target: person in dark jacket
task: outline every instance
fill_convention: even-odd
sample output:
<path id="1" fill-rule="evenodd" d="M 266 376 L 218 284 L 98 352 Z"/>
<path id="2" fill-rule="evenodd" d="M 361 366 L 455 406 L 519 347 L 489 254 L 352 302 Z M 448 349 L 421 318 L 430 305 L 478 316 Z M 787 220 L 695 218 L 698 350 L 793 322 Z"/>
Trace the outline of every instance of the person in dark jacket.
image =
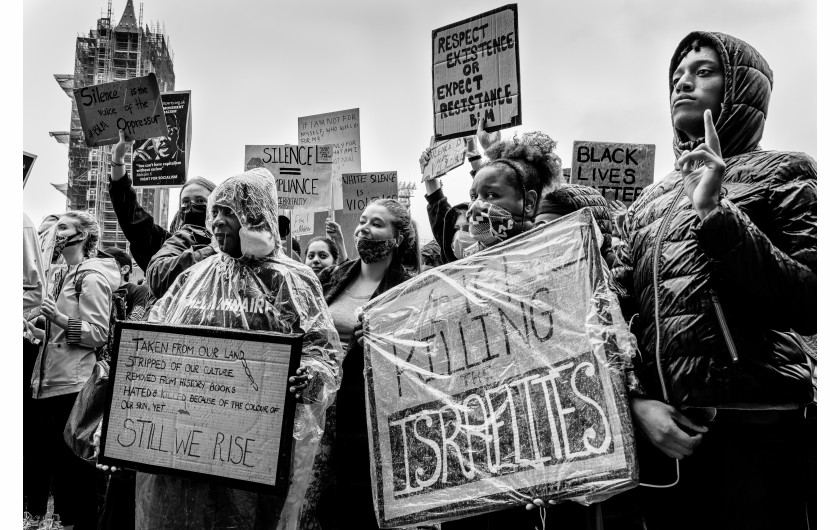
<path id="1" fill-rule="evenodd" d="M 129 277 L 133 267 L 131 254 L 117 247 L 111 247 L 101 251 L 105 254 L 114 258 L 120 268 L 120 273 L 122 277 L 122 284 L 119 289 L 125 289 L 126 317 L 129 320 L 140 320 L 145 313 L 147 308 L 150 304 L 150 295 L 148 286 L 135 284 L 129 281 Z"/>
<path id="2" fill-rule="evenodd" d="M 377 529 L 370 478 L 363 372 L 363 348 L 359 318 L 362 306 L 373 298 L 411 278 L 410 270 L 418 270 L 420 265 L 416 230 L 405 207 L 394 199 L 380 199 L 370 204 L 362 213 L 353 237 L 360 257 L 326 269 L 319 274 L 325 298 L 345 352 L 342 368 L 342 377 L 334 407 L 334 423 L 328 412 L 327 425 L 315 471 L 322 484 L 327 482 L 331 467 L 335 468 L 336 496 L 323 498 L 317 514 L 322 528 L 345 528 L 348 522 L 355 529 Z M 311 495 L 309 520 L 316 516 L 313 512 L 319 493 L 315 487 Z M 330 447 L 331 429 L 335 438 L 335 448 Z M 311 522 L 303 528 L 315 526 Z"/>
<path id="3" fill-rule="evenodd" d="M 139 267 L 146 273 L 152 258 L 163 246 L 167 239 L 187 225 L 199 227 L 180 235 L 181 240 L 190 241 L 190 246 L 173 260 L 178 269 L 169 273 L 173 280 L 182 270 L 214 253 L 209 250 L 211 237 L 204 227 L 205 223 L 207 199 L 215 187 L 214 183 L 201 177 L 190 178 L 181 189 L 180 198 L 180 209 L 170 226 L 169 231 L 155 224 L 153 218 L 138 202 L 136 192 L 127 178 L 124 161 L 127 145 L 123 131 L 120 131 L 120 140 L 115 146 L 112 152 L 112 170 L 109 185 L 109 194 L 118 223 L 129 242 L 132 254 Z M 155 293 L 155 288 L 150 280 L 150 287 L 157 297 L 163 295 Z"/>
<path id="4" fill-rule="evenodd" d="M 800 336 L 816 332 L 816 171 L 814 159 L 803 153 L 762 151 L 758 144 L 762 136 L 774 74 L 758 51 L 743 41 L 722 33 L 692 32 L 680 42 L 670 64 L 669 75 L 676 170 L 647 188 L 629 210 L 627 221 L 629 252 L 623 280 L 636 305 L 622 305 L 632 315 L 640 352 L 636 369 L 642 385 L 631 390 L 631 410 L 637 427 L 658 452 L 674 459 L 662 467 L 672 473 L 658 482 L 671 488 L 643 488 L 648 528 L 807 528 L 805 494 L 815 486 L 815 469 L 802 463 L 815 447 L 815 440 L 807 438 L 804 422 L 814 398 L 810 367 Z M 640 466 L 643 484 L 646 472 L 659 468 L 646 457 L 640 440 Z"/>

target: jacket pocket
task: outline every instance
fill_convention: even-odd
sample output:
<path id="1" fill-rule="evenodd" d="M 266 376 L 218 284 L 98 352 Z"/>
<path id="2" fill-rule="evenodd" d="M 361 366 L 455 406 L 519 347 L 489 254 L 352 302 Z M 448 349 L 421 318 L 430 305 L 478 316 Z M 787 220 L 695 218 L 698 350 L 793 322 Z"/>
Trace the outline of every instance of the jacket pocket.
<path id="1" fill-rule="evenodd" d="M 45 356 L 44 377 L 40 385 L 44 388 L 69 385 L 76 383 L 76 371 L 77 360 L 71 357 L 69 349 L 66 343 L 62 342 L 50 343 L 46 346 Z"/>
<path id="2" fill-rule="evenodd" d="M 736 363 L 739 361 L 739 356 L 737 350 L 724 314 L 723 309 L 718 296 L 715 290 L 710 290 L 710 294 L 714 309 L 732 361 Z"/>

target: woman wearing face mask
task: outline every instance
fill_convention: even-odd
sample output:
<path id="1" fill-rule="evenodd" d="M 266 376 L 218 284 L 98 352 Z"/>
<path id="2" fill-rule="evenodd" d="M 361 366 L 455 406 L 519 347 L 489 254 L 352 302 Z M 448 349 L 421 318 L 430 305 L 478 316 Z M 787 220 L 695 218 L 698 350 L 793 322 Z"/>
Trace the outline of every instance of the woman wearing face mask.
<path id="1" fill-rule="evenodd" d="M 333 240 L 328 237 L 322 236 L 318 236 L 311 239 L 306 249 L 305 256 L 305 265 L 311 268 L 316 275 L 325 269 L 331 267 L 339 262 L 339 251 L 337 246 Z"/>
<path id="2" fill-rule="evenodd" d="M 279 245 L 277 196 L 273 176 L 262 167 L 229 178 L 219 185 L 210 196 L 207 226 L 212 232 L 217 252 L 180 274 L 166 294 L 152 308 L 148 321 L 174 325 L 199 325 L 223 328 L 303 334 L 301 369 L 291 379 L 290 391 L 300 399 L 295 414 L 292 477 L 285 503 L 278 496 L 230 488 L 211 480 L 183 479 L 171 475 L 137 473 L 136 527 L 163 529 L 245 528 L 254 529 L 297 528 L 300 511 L 323 428 L 326 408 L 332 403 L 339 381 L 340 343 L 321 293 L 318 280 L 310 268 L 280 253 Z"/>
<path id="3" fill-rule="evenodd" d="M 205 223 L 207 198 L 215 187 L 214 183 L 201 177 L 190 178 L 181 189 L 179 211 L 172 221 L 168 230 L 154 223 L 152 216 L 140 205 L 130 179 L 126 178 L 125 157 L 128 146 L 124 133 L 120 131 L 120 141 L 113 147 L 111 178 L 109 185 L 110 199 L 120 227 L 131 245 L 132 255 L 140 268 L 149 276 L 149 287 L 155 296 L 160 297 L 180 272 L 212 254 L 210 235 L 204 227 Z M 151 274 L 149 270 L 156 259 L 162 259 Z"/>
<path id="4" fill-rule="evenodd" d="M 371 299 L 409 279 L 411 275 L 407 270 L 419 270 L 420 259 L 415 227 L 405 207 L 395 200 L 381 199 L 370 204 L 361 215 L 354 233 L 354 239 L 360 258 L 326 269 L 319 276 L 332 318 L 339 333 L 345 353 L 341 386 L 336 398 L 334 424 L 331 413 L 315 470 L 317 478 L 308 494 L 307 518 L 310 527 L 315 527 L 315 508 L 328 477 L 335 471 L 336 495 L 328 501 L 325 497 L 320 512 L 332 520 L 321 522 L 320 527 L 344 527 L 351 522 L 354 529 L 377 529 L 370 481 L 363 373 L 363 347 L 360 341 L 359 315 L 361 307 Z"/>
<path id="5" fill-rule="evenodd" d="M 45 329 L 36 331 L 45 343 L 36 360 L 31 380 L 31 387 L 39 433 L 32 439 L 38 459 L 26 458 L 26 495 L 30 514 L 43 516 L 46 511 L 51 479 L 55 508 L 66 527 L 73 524 L 92 529 L 96 523 L 96 470 L 75 455 L 64 442 L 63 432 L 78 393 L 92 373 L 96 360 L 96 349 L 105 344 L 108 336 L 111 299 L 112 292 L 120 287 L 121 279 L 115 260 L 93 258 L 99 237 L 99 227 L 94 218 L 85 212 L 71 211 L 61 216 L 56 224 L 47 233 L 53 234 L 52 255 L 63 257 L 67 267 L 56 280 L 51 292 L 45 296 L 40 312 L 47 320 Z"/>

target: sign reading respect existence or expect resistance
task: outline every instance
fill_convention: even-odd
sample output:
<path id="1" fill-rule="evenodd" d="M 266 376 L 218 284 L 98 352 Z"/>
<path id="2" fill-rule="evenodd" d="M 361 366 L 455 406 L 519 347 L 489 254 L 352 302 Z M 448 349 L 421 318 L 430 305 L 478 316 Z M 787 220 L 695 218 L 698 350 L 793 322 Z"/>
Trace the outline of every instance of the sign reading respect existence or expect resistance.
<path id="1" fill-rule="evenodd" d="M 622 361 L 629 362 L 635 343 L 604 277 L 592 213 L 586 208 L 465 259 L 429 270 L 364 305 L 366 399 L 376 512 L 380 527 L 407 526 L 519 506 L 531 498 L 600 500 L 635 485 L 638 476 L 631 419 L 624 390 Z"/>
<path id="2" fill-rule="evenodd" d="M 397 171 L 389 172 L 357 173 L 349 173 L 342 175 L 342 186 L 344 198 L 343 209 L 345 213 L 354 212 L 362 212 L 370 202 L 384 198 L 398 200 L 398 184 Z"/>
<path id="3" fill-rule="evenodd" d="M 162 102 L 155 74 L 151 73 L 146 76 L 74 89 L 74 95 L 87 147 L 115 144 L 119 141 L 119 130 L 124 130 L 127 137 L 132 140 L 166 136 L 167 131 Z"/>
<path id="4" fill-rule="evenodd" d="M 161 94 L 167 132 L 166 136 L 134 141 L 132 151 L 132 182 L 134 187 L 182 187 L 187 180 L 191 141 L 191 91 L 179 91 Z"/>
<path id="5" fill-rule="evenodd" d="M 208 477 L 240 488 L 277 491 L 287 485 L 291 452 L 295 401 L 288 391 L 288 378 L 299 367 L 302 336 L 191 326 L 173 326 L 135 322 L 118 322 L 115 333 L 118 351 L 113 360 L 109 383 L 109 398 L 103 424 L 101 462 L 156 473 Z"/>
<path id="6" fill-rule="evenodd" d="M 575 141 L 573 145 L 573 161 L 571 171 L 571 183 L 591 186 L 597 189 L 608 201 L 617 200 L 628 206 L 638 198 L 644 188 L 653 183 L 655 154 L 655 144 L 610 143 L 606 142 Z"/>
<path id="7" fill-rule="evenodd" d="M 360 133 L 359 108 L 298 118 L 298 124 L 299 144 L 304 145 L 318 144 L 322 145 L 329 144 L 333 145 L 332 188 L 333 199 L 332 208 L 338 210 L 342 209 L 343 199 L 341 179 L 341 174 L 361 171 L 360 144 Z"/>
<path id="8" fill-rule="evenodd" d="M 310 144 L 312 145 L 245 145 L 245 171 L 259 167 L 264 167 L 275 177 L 279 208 L 284 209 L 304 208 L 309 209 L 329 209 L 332 150 L 332 145 Z"/>
<path id="9" fill-rule="evenodd" d="M 511 4 L 432 31 L 434 131 L 437 140 L 473 135 L 480 118 L 485 118 L 485 129 L 489 132 L 522 124 L 520 90 L 518 22 L 517 4 Z"/>
<path id="10" fill-rule="evenodd" d="M 459 138 L 440 142 L 436 142 L 433 135 L 430 146 L 431 150 L 430 155 L 430 159 L 423 171 L 422 182 L 442 176 L 451 170 L 462 165 L 465 159 L 466 149 L 465 142 Z"/>

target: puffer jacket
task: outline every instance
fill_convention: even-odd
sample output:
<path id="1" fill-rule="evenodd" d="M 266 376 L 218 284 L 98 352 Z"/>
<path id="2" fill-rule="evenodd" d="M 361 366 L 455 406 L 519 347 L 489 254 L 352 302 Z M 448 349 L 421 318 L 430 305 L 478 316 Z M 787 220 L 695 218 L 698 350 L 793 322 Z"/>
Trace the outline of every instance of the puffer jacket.
<path id="1" fill-rule="evenodd" d="M 634 326 L 641 354 L 637 368 L 646 395 L 662 399 L 677 407 L 704 406 L 757 408 L 802 405 L 814 400 L 811 373 L 800 337 L 816 331 L 816 169 L 814 160 L 804 153 L 762 151 L 758 145 L 762 135 L 772 87 L 772 71 L 756 49 L 738 39 L 719 33 L 692 32 L 680 43 L 670 65 L 668 82 L 680 61 L 679 52 L 699 36 L 713 41 L 724 68 L 724 100 L 716 125 L 725 163 L 721 204 L 701 222 L 685 194 L 681 174 L 675 171 L 647 188 L 628 212 L 629 261 L 620 278 L 638 306 L 623 305 L 627 318 L 638 311 Z M 674 130 L 674 153 L 693 149 L 703 140 L 690 142 Z"/>
<path id="2" fill-rule="evenodd" d="M 106 343 L 108 336 L 112 293 L 120 287 L 121 279 L 118 267 L 114 259 L 91 258 L 84 261 L 76 267 L 70 267 L 55 299 L 58 311 L 68 316 L 70 326 L 65 330 L 54 324 L 50 324 L 50 334 L 36 361 L 31 380 L 32 396 L 38 399 L 79 392 L 92 373 L 96 360 L 95 350 Z M 81 281 L 81 289 L 77 297 L 76 281 Z"/>
<path id="3" fill-rule="evenodd" d="M 566 215 L 585 207 L 589 207 L 603 237 L 601 248 L 601 253 L 608 265 L 612 268 L 614 260 L 614 254 L 612 250 L 612 235 L 613 227 L 612 216 L 606 199 L 594 188 L 590 186 L 568 183 L 564 183 L 559 185 L 544 196 L 540 202 L 537 214 L 552 213 L 560 215 Z"/>

